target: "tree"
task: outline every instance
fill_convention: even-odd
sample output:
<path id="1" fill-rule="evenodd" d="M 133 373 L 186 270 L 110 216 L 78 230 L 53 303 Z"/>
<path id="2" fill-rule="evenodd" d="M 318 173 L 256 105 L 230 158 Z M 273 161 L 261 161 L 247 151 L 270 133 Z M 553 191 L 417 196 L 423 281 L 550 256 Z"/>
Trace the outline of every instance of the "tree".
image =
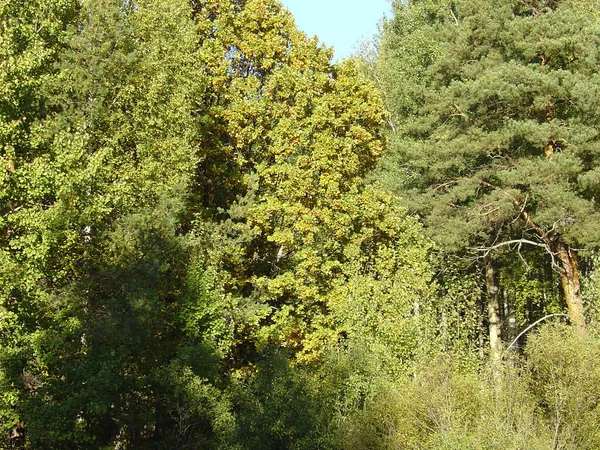
<path id="1" fill-rule="evenodd" d="M 210 156 L 201 166 L 220 187 L 227 186 L 226 196 L 207 188 L 214 205 L 228 211 L 218 232 L 222 237 L 211 258 L 218 260 L 230 309 L 238 326 L 237 345 L 245 349 L 246 357 L 253 352 L 247 349 L 275 342 L 292 349 L 305 361 L 317 359 L 324 347 L 339 340 L 342 326 L 332 312 L 337 311 L 336 302 L 345 302 L 350 294 L 348 286 L 360 277 L 386 280 L 385 295 L 400 291 L 399 277 L 403 279 L 404 297 L 421 297 L 427 280 L 426 244 L 420 235 L 417 224 L 378 187 L 366 187 L 362 180 L 374 166 L 383 149 L 381 126 L 384 117 L 381 103 L 372 86 L 361 79 L 353 63 L 349 62 L 334 66 L 330 64 L 331 52 L 296 29 L 291 17 L 278 3 L 253 0 L 238 2 L 215 0 L 197 6 L 196 20 L 205 37 L 202 48 L 210 75 L 210 91 L 214 93 L 209 138 Z M 407 283 L 408 273 L 414 273 L 413 284 Z"/>
<path id="2" fill-rule="evenodd" d="M 398 93 L 390 105 L 399 123 L 392 147 L 383 166 L 396 191 L 406 193 L 414 209 L 422 214 L 427 227 L 444 248 L 451 251 L 477 249 L 492 258 L 498 249 L 518 251 L 522 244 L 543 248 L 559 274 L 571 322 L 582 330 L 584 321 L 576 247 L 594 248 L 598 245 L 596 196 L 598 187 L 596 171 L 598 155 L 597 110 L 589 101 L 599 88 L 596 67 L 598 60 L 597 23 L 590 4 L 576 1 L 518 2 L 500 0 L 483 4 L 475 1 L 395 3 L 396 16 L 386 26 L 381 47 L 381 63 L 392 92 Z M 389 78 L 389 73 L 400 73 L 400 80 L 417 79 L 416 88 L 408 89 Z M 432 42 L 433 52 L 416 46 L 423 40 Z"/>
<path id="3" fill-rule="evenodd" d="M 31 278 L 19 260 L 20 248 L 12 245 L 15 233 L 13 217 L 26 207 L 27 193 L 21 189 L 22 179 L 21 172 L 40 152 L 37 144 L 30 133 L 35 121 L 45 117 L 47 108 L 40 88 L 46 78 L 54 76 L 56 71 L 53 65 L 72 33 L 72 27 L 78 16 L 79 2 L 67 0 L 26 3 L 18 1 L 5 1 L 0 4 L 0 82 L 2 94 L 0 100 L 0 264 L 3 268 L 0 272 L 0 383 L 3 388 L 0 397 L 0 436 L 11 432 L 15 439 L 21 438 L 21 429 L 15 426 L 19 420 L 16 408 L 19 397 L 10 379 L 15 370 L 8 362 L 12 356 L 21 353 L 19 342 L 13 336 L 21 332 L 17 309 L 18 298 L 21 292 L 31 287 Z"/>
<path id="4" fill-rule="evenodd" d="M 271 399 L 263 388 L 282 373 L 296 386 L 292 396 L 302 400 L 302 390 L 312 382 L 309 369 L 296 378 L 297 364 L 316 364 L 328 350 L 363 343 L 395 363 L 414 355 L 429 286 L 428 240 L 422 236 L 419 224 L 381 187 L 363 182 L 384 149 L 382 104 L 373 87 L 359 76 L 353 62 L 331 65 L 331 52 L 296 29 L 290 15 L 275 1 L 210 0 L 205 2 L 94 0 L 80 4 L 64 18 L 48 59 L 38 67 L 30 57 L 32 88 L 13 83 L 20 96 L 10 120 L 25 116 L 13 153 L 5 158 L 9 169 L 2 181 L 1 287 L 5 300 L 0 307 L 0 357 L 1 413 L 7 430 L 20 438 L 20 445 L 44 448 L 223 448 L 236 437 L 236 412 L 251 404 L 281 406 L 290 398 L 283 383 L 280 397 Z M 313 421 L 286 417 L 286 422 L 302 425 L 297 432 L 284 433 L 279 445 L 291 436 L 308 448 L 312 443 L 302 436 Z M 258 434 L 269 433 L 276 415 L 250 411 L 248 420 L 265 419 Z M 232 385 L 247 387 L 251 400 L 230 398 Z M 280 355 L 292 356 L 268 374 L 267 370 Z M 41 4 L 37 16 L 46 17 L 48 4 Z M 313 405 L 313 397 L 304 396 L 305 405 Z"/>
<path id="5" fill-rule="evenodd" d="M 68 3 L 41 4 L 29 27 L 33 30 L 56 29 L 50 53 L 23 83 L 16 83 L 28 103 L 14 104 L 16 116 L 22 115 L 28 120 L 19 140 L 4 146 L 13 163 L 2 183 L 3 206 L 2 275 L 2 316 L 9 318 L 0 335 L 3 399 L 10 408 L 7 423 L 11 426 L 21 420 L 29 444 L 46 448 L 99 448 L 119 441 L 121 445 L 139 446 L 156 438 L 172 424 L 164 404 L 170 388 L 159 369 L 176 359 L 182 334 L 179 330 L 179 302 L 185 281 L 188 244 L 180 235 L 198 162 L 198 129 L 196 112 L 204 92 L 203 78 L 198 76 L 197 39 L 188 2 L 155 2 L 151 0 L 127 4 L 120 1 L 86 2 L 78 15 L 67 10 Z M 56 14 L 63 13 L 62 31 L 55 22 Z M 9 24 L 18 16 L 7 10 Z"/>

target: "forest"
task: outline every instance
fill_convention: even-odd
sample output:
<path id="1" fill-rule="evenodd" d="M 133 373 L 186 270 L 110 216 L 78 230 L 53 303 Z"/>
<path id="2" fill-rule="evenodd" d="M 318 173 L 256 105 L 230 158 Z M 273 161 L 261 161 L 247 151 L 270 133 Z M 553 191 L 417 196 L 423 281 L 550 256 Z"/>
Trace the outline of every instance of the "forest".
<path id="1" fill-rule="evenodd" d="M 298 29 L 290 12 L 274 0 L 0 0 L 0 449 L 54 450 L 201 449 L 246 450 L 556 450 L 600 448 L 600 205 L 600 5 L 597 0 L 395 0 L 377 35 L 352 57 L 334 63 L 333 50 Z"/>

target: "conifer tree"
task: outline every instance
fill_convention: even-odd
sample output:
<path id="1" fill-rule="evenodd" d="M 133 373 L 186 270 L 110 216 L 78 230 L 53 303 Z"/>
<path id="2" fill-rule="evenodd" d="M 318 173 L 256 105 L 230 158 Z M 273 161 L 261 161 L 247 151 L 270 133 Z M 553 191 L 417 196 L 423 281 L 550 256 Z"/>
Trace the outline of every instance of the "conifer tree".
<path id="1" fill-rule="evenodd" d="M 597 196 L 598 186 L 598 112 L 593 102 L 598 90 L 598 24 L 592 3 L 580 1 L 519 1 L 499 0 L 486 3 L 466 0 L 447 3 L 434 1 L 395 3 L 396 15 L 386 26 L 381 47 L 381 73 L 393 95 L 389 103 L 397 122 L 397 132 L 384 166 L 389 184 L 409 197 L 413 209 L 421 213 L 429 230 L 446 249 L 452 251 L 474 248 L 491 258 L 501 249 L 517 251 L 523 244 L 542 248 L 559 274 L 571 322 L 580 328 L 585 327 L 576 248 L 594 248 L 599 244 Z M 413 88 L 406 87 L 403 82 L 413 82 Z"/>

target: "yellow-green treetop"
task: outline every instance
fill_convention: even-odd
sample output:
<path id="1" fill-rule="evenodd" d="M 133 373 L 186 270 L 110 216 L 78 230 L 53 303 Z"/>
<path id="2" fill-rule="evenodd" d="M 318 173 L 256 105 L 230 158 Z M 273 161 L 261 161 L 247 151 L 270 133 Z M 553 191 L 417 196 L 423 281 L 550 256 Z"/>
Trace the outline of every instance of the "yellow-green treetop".
<path id="1" fill-rule="evenodd" d="M 425 273 L 424 255 L 427 247 L 419 236 L 416 223 L 406 218 L 404 211 L 394 206 L 392 198 L 375 187 L 365 188 L 363 178 L 374 166 L 384 147 L 382 132 L 384 113 L 382 104 L 372 85 L 360 76 L 352 62 L 331 65 L 331 51 L 298 31 L 289 13 L 277 2 L 251 0 L 244 2 L 214 0 L 203 3 L 196 11 L 198 26 L 205 37 L 202 46 L 209 75 L 212 98 L 206 157 L 203 175 L 221 181 L 207 189 L 218 206 L 231 208 L 226 233 L 231 240 L 243 241 L 242 247 L 221 248 L 222 265 L 233 274 L 229 290 L 233 297 L 251 297 L 262 306 L 255 326 L 261 323 L 260 339 L 263 343 L 275 341 L 299 351 L 309 358 L 318 352 L 323 343 L 337 340 L 344 327 L 332 313 L 334 305 L 350 301 L 340 297 L 350 279 L 360 274 L 378 279 L 386 269 L 381 264 L 390 264 L 388 290 L 400 272 L 418 267 L 419 277 Z M 239 200 L 220 198 L 217 189 L 228 186 L 228 196 L 237 193 Z M 424 287 L 417 282 L 414 287 L 405 286 L 407 293 L 420 291 Z M 413 246 L 421 248 L 423 252 L 410 259 Z M 412 238 L 403 240 L 406 232 Z"/>

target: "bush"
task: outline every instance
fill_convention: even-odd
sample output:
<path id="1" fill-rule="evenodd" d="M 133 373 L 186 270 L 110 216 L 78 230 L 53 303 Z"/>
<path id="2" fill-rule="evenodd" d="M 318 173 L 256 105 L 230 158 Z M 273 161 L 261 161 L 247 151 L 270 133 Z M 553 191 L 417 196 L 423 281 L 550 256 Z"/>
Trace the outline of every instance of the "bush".
<path id="1" fill-rule="evenodd" d="M 553 434 L 554 448 L 587 449 L 600 449 L 600 430 L 597 426 L 600 422 L 600 339 L 591 333 L 585 334 L 578 333 L 571 327 L 564 325 L 547 325 L 530 337 L 527 347 L 528 365 L 531 375 L 531 388 L 539 403 L 541 414 Z"/>

